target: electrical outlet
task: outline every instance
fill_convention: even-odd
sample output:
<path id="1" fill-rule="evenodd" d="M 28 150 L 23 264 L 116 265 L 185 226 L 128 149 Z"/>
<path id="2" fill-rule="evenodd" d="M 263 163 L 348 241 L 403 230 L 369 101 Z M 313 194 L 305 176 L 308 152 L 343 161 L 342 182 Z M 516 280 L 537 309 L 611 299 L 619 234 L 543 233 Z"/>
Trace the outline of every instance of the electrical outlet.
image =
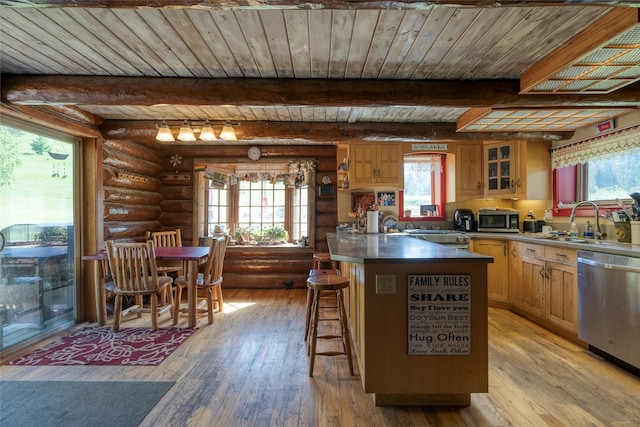
<path id="1" fill-rule="evenodd" d="M 396 274 L 376 274 L 376 294 L 396 294 Z"/>

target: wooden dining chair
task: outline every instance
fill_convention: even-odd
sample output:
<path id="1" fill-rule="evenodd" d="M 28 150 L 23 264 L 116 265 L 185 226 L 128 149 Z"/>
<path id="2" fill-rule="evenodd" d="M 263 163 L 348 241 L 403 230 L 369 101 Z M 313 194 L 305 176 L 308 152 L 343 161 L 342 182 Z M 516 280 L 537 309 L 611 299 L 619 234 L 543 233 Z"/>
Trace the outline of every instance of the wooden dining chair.
<path id="1" fill-rule="evenodd" d="M 153 241 L 147 241 L 143 243 L 118 243 L 111 241 L 105 242 L 111 275 L 115 286 L 113 290 L 115 297 L 113 323 L 113 330 L 118 331 L 123 313 L 122 306 L 123 298 L 128 296 L 135 297 L 136 305 L 129 308 L 125 312 L 137 312 L 139 318 L 143 312 L 151 312 L 152 330 L 156 331 L 158 327 L 158 316 L 168 310 L 172 313 L 173 323 L 177 324 L 174 307 L 173 293 L 167 290 L 173 281 L 171 277 L 158 275 Z M 158 308 L 158 295 L 169 294 L 169 303 Z M 150 296 L 149 308 L 145 308 L 143 302 L 143 296 Z"/>
<path id="2" fill-rule="evenodd" d="M 207 307 L 208 321 L 209 325 L 213 323 L 213 317 L 214 303 L 216 304 L 218 311 L 223 312 L 223 298 L 221 286 L 223 281 L 222 273 L 228 240 L 229 236 L 221 236 L 213 238 L 206 264 L 203 273 L 198 273 L 196 280 L 196 292 L 203 289 L 205 293 L 205 299 L 200 301 L 200 305 L 206 301 Z M 177 304 L 176 315 L 180 311 L 179 307 L 182 289 L 188 286 L 188 277 L 184 276 L 180 276 L 175 281 L 177 288 L 177 294 L 176 298 Z M 199 306 L 198 311 L 204 311 Z M 198 298 L 197 292 L 195 297 Z"/>
<path id="3" fill-rule="evenodd" d="M 153 232 L 147 231 L 146 234 L 146 240 L 150 240 L 154 242 L 155 247 L 182 247 L 181 230 L 178 228 L 174 230 Z M 182 263 L 170 261 L 161 261 L 157 263 L 158 267 L 158 273 L 165 276 L 169 273 L 175 273 L 178 275 L 182 274 Z"/>

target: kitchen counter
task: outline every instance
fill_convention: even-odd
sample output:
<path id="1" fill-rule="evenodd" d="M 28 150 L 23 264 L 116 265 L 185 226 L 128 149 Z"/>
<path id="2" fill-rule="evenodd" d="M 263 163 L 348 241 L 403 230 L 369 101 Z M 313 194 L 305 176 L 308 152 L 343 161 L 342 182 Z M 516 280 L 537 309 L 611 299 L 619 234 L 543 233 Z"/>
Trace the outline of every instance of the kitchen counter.
<path id="1" fill-rule="evenodd" d="M 349 278 L 350 283 L 345 297 L 354 349 L 364 391 L 373 394 L 376 405 L 388 406 L 470 405 L 470 393 L 488 393 L 488 366 L 487 265 L 494 261 L 492 257 L 416 239 L 395 233 L 378 234 L 326 233 L 331 258 L 338 261 L 341 274 Z"/>
<path id="2" fill-rule="evenodd" d="M 327 239 L 332 259 L 339 261 L 343 261 L 359 263 L 401 262 L 408 263 L 416 262 L 425 263 L 467 263 L 472 262 L 489 263 L 493 261 L 491 257 L 445 246 L 409 237 L 409 235 L 404 233 L 370 234 L 334 233 L 327 233 Z"/>
<path id="3" fill-rule="evenodd" d="M 472 238 L 486 238 L 528 242 L 560 247 L 570 248 L 580 250 L 586 250 L 596 252 L 635 257 L 640 257 L 640 245 L 618 242 L 614 240 L 576 239 L 586 241 L 584 242 L 574 242 L 561 238 L 549 238 L 539 234 L 515 233 L 498 233 L 472 232 L 467 234 Z"/>

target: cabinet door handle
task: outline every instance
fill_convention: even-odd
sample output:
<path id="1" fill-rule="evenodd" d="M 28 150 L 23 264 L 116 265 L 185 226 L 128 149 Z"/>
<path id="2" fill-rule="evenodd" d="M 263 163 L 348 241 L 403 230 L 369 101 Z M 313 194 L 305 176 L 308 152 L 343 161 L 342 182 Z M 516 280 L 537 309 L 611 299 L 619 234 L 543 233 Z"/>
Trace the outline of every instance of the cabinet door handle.
<path id="1" fill-rule="evenodd" d="M 480 189 L 482 187 L 482 183 L 479 181 L 477 184 L 477 189 Z"/>
<path id="2" fill-rule="evenodd" d="M 545 276 L 545 269 L 546 268 L 542 267 L 539 272 L 539 275 L 544 278 Z"/>
<path id="3" fill-rule="evenodd" d="M 527 247 L 526 250 L 528 252 L 536 253 L 537 251 L 536 249 L 529 247 Z"/>
<path id="4" fill-rule="evenodd" d="M 512 248 L 511 255 L 514 257 L 516 257 L 516 252 L 515 247 L 513 250 Z"/>
<path id="5" fill-rule="evenodd" d="M 555 256 L 559 257 L 563 257 L 564 258 L 568 257 L 568 255 L 564 253 L 555 253 Z"/>

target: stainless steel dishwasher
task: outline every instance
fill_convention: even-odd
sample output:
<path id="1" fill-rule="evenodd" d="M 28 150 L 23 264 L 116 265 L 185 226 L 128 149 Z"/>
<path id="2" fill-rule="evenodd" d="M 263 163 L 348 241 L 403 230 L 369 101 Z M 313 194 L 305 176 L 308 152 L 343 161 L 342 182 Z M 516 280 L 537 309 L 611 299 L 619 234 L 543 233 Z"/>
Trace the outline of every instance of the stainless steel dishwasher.
<path id="1" fill-rule="evenodd" d="M 578 253 L 578 274 L 579 326 L 578 330 L 579 338 L 588 343 L 592 347 L 616 358 L 640 370 L 640 258 L 593 252 L 581 250 Z"/>

